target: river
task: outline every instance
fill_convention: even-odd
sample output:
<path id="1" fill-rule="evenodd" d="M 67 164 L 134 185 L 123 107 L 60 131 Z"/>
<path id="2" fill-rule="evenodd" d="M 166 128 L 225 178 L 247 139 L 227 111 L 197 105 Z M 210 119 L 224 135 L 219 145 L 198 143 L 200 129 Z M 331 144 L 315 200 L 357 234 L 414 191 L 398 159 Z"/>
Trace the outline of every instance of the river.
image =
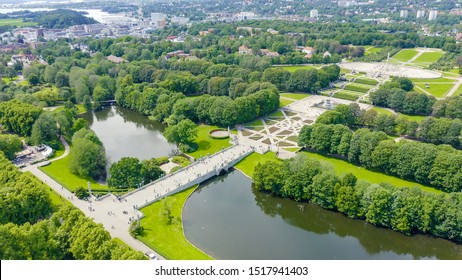
<path id="1" fill-rule="evenodd" d="M 327 210 L 312 204 L 298 203 L 288 199 L 277 198 L 254 190 L 251 186 L 251 180 L 239 171 L 233 171 L 228 174 L 207 181 L 192 194 L 184 206 L 183 219 L 185 234 L 189 241 L 210 255 L 218 259 L 369 259 L 462 259 L 462 247 L 447 240 L 423 235 L 406 236 L 400 233 L 387 229 L 376 227 L 361 220 L 350 219 L 339 213 Z"/>
<path id="2" fill-rule="evenodd" d="M 113 106 L 94 112 L 88 112 L 83 114 L 83 118 L 87 121 L 91 128 L 103 143 L 105 149 L 109 164 L 117 161 L 123 157 L 135 157 L 141 160 L 155 157 L 168 156 L 175 147 L 175 145 L 168 143 L 162 133 L 165 126 L 156 121 L 149 120 L 146 116 L 118 106 Z"/>

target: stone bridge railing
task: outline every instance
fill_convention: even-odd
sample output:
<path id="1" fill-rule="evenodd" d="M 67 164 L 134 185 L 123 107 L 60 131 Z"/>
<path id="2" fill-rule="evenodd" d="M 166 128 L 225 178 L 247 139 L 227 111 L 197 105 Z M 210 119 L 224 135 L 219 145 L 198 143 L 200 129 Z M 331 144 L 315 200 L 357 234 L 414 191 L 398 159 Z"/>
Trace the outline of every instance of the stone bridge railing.
<path id="1" fill-rule="evenodd" d="M 230 161 L 225 162 L 225 165 L 216 168 L 206 173 L 187 181 L 180 185 L 172 186 L 172 189 L 168 192 L 161 195 L 157 195 L 151 199 L 147 199 L 144 203 L 137 205 L 137 209 L 140 209 L 157 201 L 163 198 L 182 191 L 193 186 L 201 183 L 211 178 L 220 174 L 223 170 L 227 170 L 236 164 L 254 151 L 250 148 L 236 155 L 236 157 Z M 121 200 L 135 194 L 138 192 L 143 190 L 154 185 L 159 184 L 176 175 L 184 171 L 184 169 L 181 169 L 173 173 L 169 174 L 135 190 L 122 196 L 121 195 Z M 239 144 L 237 144 L 224 149 L 223 150 L 212 155 L 206 158 L 217 157 L 229 150 L 239 147 Z M 193 167 L 202 163 L 201 159 L 196 161 L 187 167 L 189 168 Z M 137 214 L 142 218 L 142 213 L 140 212 Z"/>

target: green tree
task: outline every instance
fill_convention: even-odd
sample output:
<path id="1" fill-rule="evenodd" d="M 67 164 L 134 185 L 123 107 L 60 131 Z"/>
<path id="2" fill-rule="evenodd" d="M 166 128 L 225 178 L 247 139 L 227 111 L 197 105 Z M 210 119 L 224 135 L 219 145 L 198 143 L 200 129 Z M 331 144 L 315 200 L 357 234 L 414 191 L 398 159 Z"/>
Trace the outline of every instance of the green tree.
<path id="1" fill-rule="evenodd" d="M 188 119 L 180 121 L 177 125 L 170 126 L 165 129 L 164 134 L 167 140 L 172 143 L 176 143 L 180 145 L 185 144 L 192 144 L 197 137 L 198 129 L 196 124 Z"/>
<path id="2" fill-rule="evenodd" d="M 52 112 L 45 112 L 39 116 L 32 127 L 31 140 L 33 145 L 48 144 L 57 138 L 57 122 Z"/>
<path id="3" fill-rule="evenodd" d="M 117 162 L 113 163 L 109 169 L 109 173 L 110 177 L 107 181 L 109 186 L 119 188 L 139 188 L 143 182 L 142 165 L 137 158 L 129 157 L 124 157 Z"/>
<path id="4" fill-rule="evenodd" d="M 160 164 L 155 158 L 147 160 L 143 160 L 141 163 L 142 167 L 142 172 L 144 184 L 146 184 L 156 180 L 166 174 L 165 173 L 160 167 Z"/>
<path id="5" fill-rule="evenodd" d="M 5 156 L 7 158 L 10 160 L 14 159 L 16 153 L 22 150 L 22 143 L 19 137 L 15 136 L 17 135 L 0 134 L 0 150 Z"/>

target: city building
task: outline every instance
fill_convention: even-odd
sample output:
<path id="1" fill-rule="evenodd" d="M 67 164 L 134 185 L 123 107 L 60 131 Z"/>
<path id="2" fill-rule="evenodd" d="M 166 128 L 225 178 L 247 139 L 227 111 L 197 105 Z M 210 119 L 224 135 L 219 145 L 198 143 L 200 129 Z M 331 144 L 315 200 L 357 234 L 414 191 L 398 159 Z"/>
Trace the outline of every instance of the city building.
<path id="1" fill-rule="evenodd" d="M 172 17 L 170 21 L 171 21 L 172 24 L 185 25 L 189 23 L 189 18 L 185 17 L 179 17 L 176 16 Z"/>
<path id="2" fill-rule="evenodd" d="M 259 19 L 259 16 L 252 12 L 241 12 L 239 13 L 234 15 L 234 20 L 239 21 L 250 20 L 254 20 Z"/>
<path id="3" fill-rule="evenodd" d="M 310 11 L 310 17 L 313 18 L 317 18 L 319 17 L 318 10 L 314 9 Z"/>
<path id="4" fill-rule="evenodd" d="M 400 18 L 407 18 L 409 13 L 408 10 L 401 10 L 400 13 Z"/>
<path id="5" fill-rule="evenodd" d="M 151 13 L 151 24 L 155 26 L 155 27 L 159 27 L 161 26 L 165 27 L 165 22 L 167 17 L 166 14 L 160 13 Z"/>
<path id="6" fill-rule="evenodd" d="M 239 49 L 238 53 L 241 54 L 251 54 L 253 53 L 252 49 L 249 48 L 244 45 L 242 46 L 240 46 Z"/>
<path id="7" fill-rule="evenodd" d="M 425 16 L 425 11 L 423 10 L 418 10 L 416 16 L 416 18 L 421 18 Z"/>
<path id="8" fill-rule="evenodd" d="M 436 20 L 437 18 L 438 12 L 435 10 L 431 10 L 429 13 L 428 21 L 429 19 L 429 21 Z"/>

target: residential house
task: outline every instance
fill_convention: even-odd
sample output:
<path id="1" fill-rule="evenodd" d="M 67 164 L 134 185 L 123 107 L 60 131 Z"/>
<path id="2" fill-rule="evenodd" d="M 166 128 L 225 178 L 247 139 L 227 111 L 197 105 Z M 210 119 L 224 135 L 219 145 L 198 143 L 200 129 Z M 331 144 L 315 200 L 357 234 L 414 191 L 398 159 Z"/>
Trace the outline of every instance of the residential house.
<path id="1" fill-rule="evenodd" d="M 302 52 L 306 54 L 305 57 L 305 58 L 309 59 L 313 58 L 312 57 L 315 53 L 315 49 L 312 47 L 311 47 L 307 46 L 309 47 L 304 47 L 302 50 Z"/>
<path id="2" fill-rule="evenodd" d="M 252 49 L 249 48 L 244 45 L 242 46 L 240 46 L 239 49 L 238 53 L 241 54 L 253 54 L 253 53 Z"/>

